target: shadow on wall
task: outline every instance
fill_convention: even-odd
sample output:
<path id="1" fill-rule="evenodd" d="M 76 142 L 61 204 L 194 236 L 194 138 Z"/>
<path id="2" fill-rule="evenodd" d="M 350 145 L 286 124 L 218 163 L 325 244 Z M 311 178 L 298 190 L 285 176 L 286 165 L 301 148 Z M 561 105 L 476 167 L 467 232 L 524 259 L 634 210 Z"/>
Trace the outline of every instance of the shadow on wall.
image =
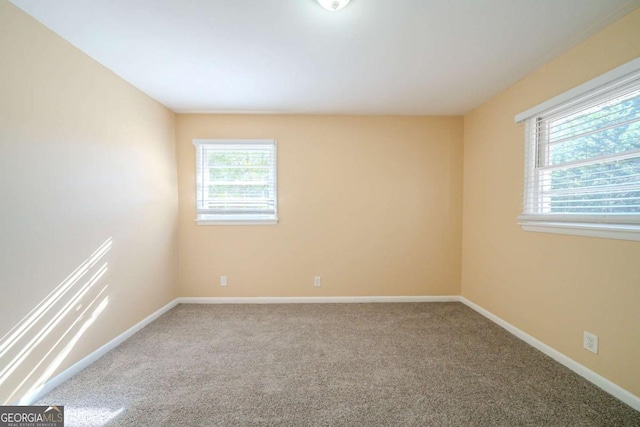
<path id="1" fill-rule="evenodd" d="M 33 395 L 38 392 L 53 375 L 83 335 L 100 315 L 109 303 L 109 297 L 105 295 L 109 284 L 103 284 L 103 278 L 108 269 L 107 255 L 112 247 L 112 239 L 109 238 L 42 301 L 0 340 L 0 402 L 5 405 L 17 402 L 22 405 Z"/>

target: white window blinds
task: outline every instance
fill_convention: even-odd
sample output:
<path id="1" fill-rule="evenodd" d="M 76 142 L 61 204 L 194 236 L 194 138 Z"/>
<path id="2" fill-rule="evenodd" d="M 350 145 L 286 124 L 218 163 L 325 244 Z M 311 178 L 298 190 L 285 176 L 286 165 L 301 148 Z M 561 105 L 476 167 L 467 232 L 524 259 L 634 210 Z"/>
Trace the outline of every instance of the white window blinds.
<path id="1" fill-rule="evenodd" d="M 237 223 L 273 223 L 277 221 L 276 144 L 274 140 L 193 140 L 196 147 L 197 217 L 198 223 L 214 223 L 218 222 Z"/>
<path id="2" fill-rule="evenodd" d="M 614 80 L 525 118 L 525 175 L 522 222 L 531 221 L 545 221 L 606 224 L 640 224 L 640 69 Z"/>

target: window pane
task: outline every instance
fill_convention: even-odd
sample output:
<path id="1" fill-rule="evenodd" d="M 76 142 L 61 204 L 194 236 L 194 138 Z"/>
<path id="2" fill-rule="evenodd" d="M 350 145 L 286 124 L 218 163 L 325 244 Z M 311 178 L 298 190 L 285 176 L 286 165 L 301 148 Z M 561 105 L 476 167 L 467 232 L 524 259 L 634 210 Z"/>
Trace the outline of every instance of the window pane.
<path id="1" fill-rule="evenodd" d="M 198 188 L 198 215 L 213 216 L 224 220 L 224 216 L 234 219 L 241 219 L 238 215 L 244 215 L 249 220 L 258 216 L 275 218 L 276 212 L 275 163 L 275 144 L 258 141 L 254 144 L 246 141 L 237 142 L 225 140 L 202 144 L 197 152 Z"/>
<path id="2" fill-rule="evenodd" d="M 540 193 L 547 213 L 567 212 L 572 213 L 640 213 L 640 158 L 622 160 L 584 166 L 580 166 L 559 170 L 555 170 L 547 174 L 548 178 L 541 178 L 543 187 Z"/>
<path id="3" fill-rule="evenodd" d="M 270 166 L 272 156 L 271 151 L 261 150 L 235 150 L 226 152 L 214 151 L 209 151 L 209 165 L 242 166 Z"/>
<path id="4" fill-rule="evenodd" d="M 269 197 L 270 193 L 270 185 L 240 185 L 226 184 L 224 185 L 208 185 L 208 193 L 209 199 L 220 198 L 230 198 L 234 199 L 245 198 L 262 198 Z"/>
<path id="5" fill-rule="evenodd" d="M 549 127 L 549 135 L 547 165 L 555 165 L 589 159 L 598 156 L 615 154 L 640 149 L 640 94 L 636 91 L 636 96 L 614 104 L 610 103 L 589 109 L 581 114 L 551 121 Z"/>
<path id="6" fill-rule="evenodd" d="M 560 114 L 548 119 L 552 128 L 549 133 L 549 141 L 553 143 L 563 139 L 570 138 L 583 134 L 597 131 L 607 126 L 619 124 L 626 121 L 640 118 L 640 112 L 634 108 L 637 104 L 640 93 L 640 89 L 625 90 L 621 95 L 615 95 L 610 99 L 594 103 L 569 114 Z M 603 120 L 606 115 L 609 118 Z"/>
<path id="7" fill-rule="evenodd" d="M 600 214 L 619 214 L 640 213 L 640 191 L 611 194 L 577 195 L 552 196 L 550 206 L 549 213 Z"/>
<path id="8" fill-rule="evenodd" d="M 575 97 L 536 116 L 529 117 L 526 122 L 525 133 L 527 144 L 525 155 L 527 162 L 524 205 L 524 214 L 547 216 L 549 221 L 564 221 L 562 214 L 568 214 L 566 221 L 580 221 L 600 223 L 631 223 L 640 222 L 640 69 L 632 74 L 590 91 L 581 97 Z"/>
<path id="9" fill-rule="evenodd" d="M 230 167 L 221 166 L 217 167 L 211 167 L 209 170 L 209 181 L 258 181 L 265 182 L 269 180 L 271 175 L 270 167 Z"/>

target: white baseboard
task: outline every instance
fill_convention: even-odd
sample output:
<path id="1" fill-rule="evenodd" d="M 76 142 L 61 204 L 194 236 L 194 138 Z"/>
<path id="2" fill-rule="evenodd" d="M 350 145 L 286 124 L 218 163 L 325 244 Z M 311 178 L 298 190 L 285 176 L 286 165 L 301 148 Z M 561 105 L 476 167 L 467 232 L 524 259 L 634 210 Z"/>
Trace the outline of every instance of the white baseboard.
<path id="1" fill-rule="evenodd" d="M 23 397 L 16 405 L 31 405 L 38 400 L 85 368 L 92 364 L 107 353 L 115 348 L 143 328 L 174 307 L 178 304 L 178 299 L 175 299 L 169 303 L 139 322 L 135 325 L 79 361 L 45 383 L 42 387 Z"/>
<path id="2" fill-rule="evenodd" d="M 459 302 L 459 296 L 347 296 L 345 297 L 186 297 L 178 298 L 179 303 L 184 304 L 290 304 L 294 303 L 298 304 L 317 303 L 371 303 L 428 302 Z"/>
<path id="3" fill-rule="evenodd" d="M 464 297 L 459 297 L 459 301 L 500 326 L 522 340 L 571 370 L 613 396 L 630 406 L 636 410 L 640 411 L 640 397 L 635 395 L 577 362 L 514 326 L 485 309 L 474 303 Z"/>

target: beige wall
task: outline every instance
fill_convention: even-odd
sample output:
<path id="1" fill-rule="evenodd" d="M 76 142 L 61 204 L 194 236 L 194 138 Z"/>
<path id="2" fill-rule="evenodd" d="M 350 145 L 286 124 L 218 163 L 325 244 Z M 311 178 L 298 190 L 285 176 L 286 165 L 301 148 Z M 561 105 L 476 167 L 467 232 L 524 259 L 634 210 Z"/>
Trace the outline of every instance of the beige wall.
<path id="1" fill-rule="evenodd" d="M 640 243 L 524 232 L 517 226 L 522 180 L 522 126 L 512 123 L 515 114 L 640 55 L 640 11 L 634 12 L 470 113 L 464 119 L 451 117 L 375 117 L 174 115 L 5 1 L 0 1 L 0 292 L 0 403 L 12 402 L 178 296 L 334 296 L 367 295 L 455 295 L 460 293 L 511 323 L 640 396 L 640 309 Z M 195 221 L 194 138 L 275 138 L 278 142 L 280 223 L 275 226 L 196 226 Z M 580 349 L 583 329 L 599 335 L 601 350 L 597 356 Z M 318 274 L 324 279 L 321 288 L 312 287 L 312 278 Z M 226 289 L 217 285 L 220 274 L 230 277 Z M 105 249 L 91 265 L 85 263 L 98 248 Z M 463 129 L 464 133 L 464 216 L 462 190 Z"/>
<path id="2" fill-rule="evenodd" d="M 402 295 L 458 295 L 460 289 L 462 118 L 386 117 L 177 115 L 177 132 L 180 209 L 180 294 L 184 296 L 357 296 Z M 195 151 L 191 140 L 196 138 L 275 138 L 278 144 L 278 187 L 280 224 L 273 226 L 199 226 L 195 224 Z M 219 275 L 228 275 L 229 285 L 225 289 L 218 285 Z M 312 278 L 317 275 L 322 277 L 322 287 L 314 288 Z"/>
<path id="3" fill-rule="evenodd" d="M 464 213 L 462 294 L 498 316 L 635 394 L 640 394 L 640 242 L 624 241 L 529 232 L 522 231 L 515 221 L 520 209 L 523 174 L 523 125 L 513 123 L 514 115 L 622 64 L 640 56 L 640 9 L 599 33 L 476 109 L 465 117 L 464 174 Z M 582 335 L 585 330 L 597 334 L 600 340 L 600 352 L 597 356 L 582 349 Z"/>
<path id="4" fill-rule="evenodd" d="M 175 115 L 122 80 L 6 1 L 0 2 L 0 338 L 0 403 L 13 402 L 33 387 L 77 361 L 175 298 L 177 277 L 177 186 L 174 135 Z M 78 273 L 77 280 L 64 280 L 106 241 L 111 248 L 93 265 Z M 43 309 L 29 317 L 28 313 L 37 306 Z M 13 327 L 16 335 L 6 335 Z"/>

